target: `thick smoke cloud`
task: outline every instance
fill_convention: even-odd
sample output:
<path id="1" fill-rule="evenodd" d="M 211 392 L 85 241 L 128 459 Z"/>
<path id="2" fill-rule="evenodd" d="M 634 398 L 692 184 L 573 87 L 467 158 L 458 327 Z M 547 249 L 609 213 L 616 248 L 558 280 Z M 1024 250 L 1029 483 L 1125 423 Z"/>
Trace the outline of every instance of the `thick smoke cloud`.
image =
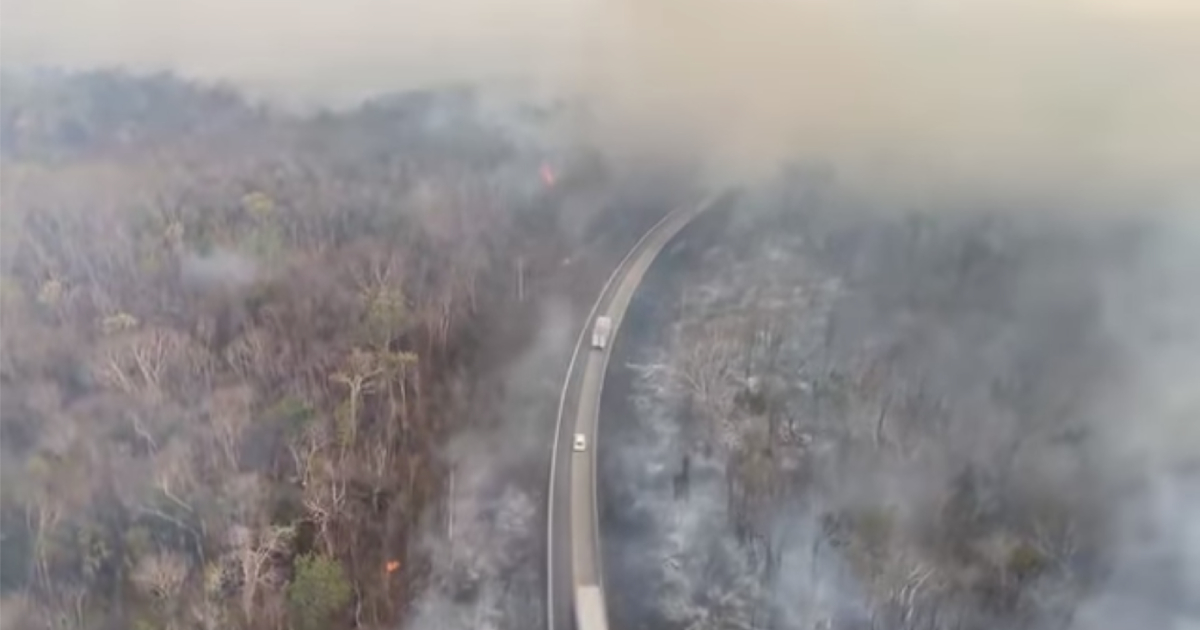
<path id="1" fill-rule="evenodd" d="M 579 0 L 343 2 L 103 0 L 82 4 L 66 0 L 14 0 L 5 4 L 4 60 L 11 64 L 126 65 L 234 81 L 267 95 L 302 104 L 346 104 L 373 93 L 432 84 L 482 82 L 586 97 L 597 137 L 623 148 L 667 145 L 710 155 L 720 175 L 746 175 L 800 152 L 869 178 L 878 194 L 946 198 L 949 193 L 1109 199 L 1114 195 L 1177 205 L 1194 198 L 1200 140 L 1200 8 L 1183 0 L 1061 0 L 1057 2 L 825 0 L 654 0 L 650 2 Z"/>
<path id="2" fill-rule="evenodd" d="M 1135 21 L 1044 2 L 1036 8 L 1018 3 L 887 3 L 667 1 L 640 4 L 615 27 L 599 72 L 616 71 L 589 82 L 618 110 L 679 136 L 717 144 L 738 167 L 800 151 L 917 185 L 934 177 L 942 183 L 986 180 L 1001 184 L 1049 183 L 1093 187 L 1114 175 L 1141 185 L 1153 185 L 1196 172 L 1195 144 L 1198 138 L 1196 61 L 1200 61 L 1200 23 L 1188 19 Z"/>

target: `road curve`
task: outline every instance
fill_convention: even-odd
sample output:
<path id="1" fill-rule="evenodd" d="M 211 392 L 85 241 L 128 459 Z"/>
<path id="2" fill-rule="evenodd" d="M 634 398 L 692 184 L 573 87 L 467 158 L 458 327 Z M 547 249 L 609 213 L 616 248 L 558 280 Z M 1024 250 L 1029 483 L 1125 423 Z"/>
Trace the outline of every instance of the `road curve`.
<path id="1" fill-rule="evenodd" d="M 547 522 L 547 630 L 572 630 L 575 625 L 573 616 L 576 587 L 597 586 L 603 602 L 603 574 L 600 557 L 595 475 L 596 465 L 596 441 L 600 399 L 609 356 L 626 310 L 651 263 L 670 240 L 694 218 L 724 198 L 725 194 L 714 194 L 697 203 L 670 212 L 642 236 L 610 276 L 583 325 L 569 364 L 561 395 L 552 448 L 548 495 Z M 597 317 L 603 315 L 612 318 L 613 326 L 606 349 L 596 350 L 590 347 L 590 331 Z M 586 434 L 588 449 L 578 453 L 571 451 L 574 432 Z"/>

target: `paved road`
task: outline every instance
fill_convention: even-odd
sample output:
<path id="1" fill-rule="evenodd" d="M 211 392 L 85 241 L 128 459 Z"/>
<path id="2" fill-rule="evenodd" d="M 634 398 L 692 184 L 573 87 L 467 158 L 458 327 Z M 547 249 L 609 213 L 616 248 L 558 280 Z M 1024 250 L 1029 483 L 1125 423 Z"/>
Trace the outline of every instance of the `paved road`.
<path id="1" fill-rule="evenodd" d="M 573 610 L 574 588 L 584 585 L 598 585 L 603 589 L 603 573 L 600 563 L 598 521 L 595 484 L 597 428 L 603 382 L 611 349 L 626 310 L 644 275 L 659 252 L 688 222 L 722 198 L 715 195 L 697 204 L 673 211 L 647 232 L 612 274 L 583 326 L 565 379 L 561 397 L 551 461 L 548 514 L 547 567 L 547 629 L 552 630 L 570 630 L 574 627 Z M 590 332 L 596 317 L 601 315 L 612 317 L 613 327 L 606 350 L 591 349 Z M 578 432 L 587 435 L 587 451 L 577 453 L 572 450 L 573 435 Z"/>

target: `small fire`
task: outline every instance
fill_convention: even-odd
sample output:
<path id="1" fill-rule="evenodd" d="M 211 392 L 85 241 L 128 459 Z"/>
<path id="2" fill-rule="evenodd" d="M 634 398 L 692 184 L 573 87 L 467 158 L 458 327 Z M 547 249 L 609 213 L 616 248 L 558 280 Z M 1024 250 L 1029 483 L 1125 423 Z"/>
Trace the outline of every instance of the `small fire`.
<path id="1" fill-rule="evenodd" d="M 386 563 L 386 572 L 389 574 L 394 572 L 399 569 L 400 565 L 400 561 L 393 560 Z"/>
<path id="2" fill-rule="evenodd" d="M 556 182 L 556 175 L 553 169 L 547 164 L 543 163 L 540 168 L 540 173 L 543 183 L 548 187 L 553 187 Z"/>

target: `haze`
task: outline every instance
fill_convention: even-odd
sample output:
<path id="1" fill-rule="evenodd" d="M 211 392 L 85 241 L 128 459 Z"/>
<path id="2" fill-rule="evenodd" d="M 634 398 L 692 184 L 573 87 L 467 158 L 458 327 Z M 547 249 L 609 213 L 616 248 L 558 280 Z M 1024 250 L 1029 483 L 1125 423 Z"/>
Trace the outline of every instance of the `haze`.
<path id="1" fill-rule="evenodd" d="M 1180 207 L 1195 199 L 1200 160 L 1200 6 L 1181 0 L 1060 0 L 1056 2 L 945 1 L 697 0 L 566 0 L 455 0 L 444 2 L 357 0 L 300 3 L 275 0 L 188 2 L 181 0 L 11 0 L 5 4 L 3 54 L 6 65 L 121 66 L 147 70 L 170 69 L 192 77 L 230 81 L 255 93 L 295 105 L 343 106 L 377 93 L 436 84 L 482 82 L 588 98 L 597 135 L 622 145 L 651 143 L 709 156 L 722 174 L 741 177 L 795 155 L 836 162 L 846 172 L 866 173 L 876 190 L 892 195 L 908 190 L 923 199 L 963 190 L 993 198 L 1000 193 L 1119 199 L 1159 207 Z"/>
<path id="2" fill-rule="evenodd" d="M 719 620 L 716 592 L 792 615 L 790 627 L 813 627 L 819 614 L 796 594 L 859 603 L 913 565 L 939 566 L 927 601 L 984 621 L 998 598 L 957 586 L 987 572 L 1045 611 L 1070 611 L 1079 630 L 1183 627 L 1198 609 L 1200 518 L 1196 497 L 1200 348 L 1200 1 L 1181 0 L 4 0 L 0 54 L 6 67 L 172 71 L 185 79 L 71 76 L 43 91 L 4 83 L 4 471 L 5 558 L 37 560 L 13 572 L 0 626 L 24 613 L 56 619 L 76 584 L 101 585 L 86 610 L 117 628 L 145 613 L 157 623 L 228 613 L 256 628 L 304 619 L 314 567 L 346 572 L 347 591 L 324 612 L 367 614 L 366 628 L 537 627 L 545 612 L 539 499 L 569 346 L 605 275 L 653 218 L 700 188 L 749 183 L 732 211 L 665 258 L 671 277 L 641 289 L 671 321 L 641 323 L 673 340 L 657 354 L 613 361 L 714 375 L 701 394 L 648 378 L 605 389 L 658 388 L 657 417 L 605 410 L 654 436 L 614 448 L 593 436 L 611 505 L 641 506 L 653 537 L 602 525 L 646 570 L 606 576 L 663 610 Z M 894 505 L 903 517 L 874 564 L 849 571 L 813 560 L 828 515 L 847 516 L 862 549 Z M 129 516 L 164 499 L 180 507 L 161 530 L 197 542 L 136 548 Z M 372 96 L 450 85 L 476 85 L 517 95 L 521 107 L 499 108 L 456 92 L 357 108 Z M 745 519 L 795 553 L 760 572 L 729 516 Z M 210 567 L 237 567 L 241 596 L 212 607 Z M 678 426 L 727 435 L 733 417 L 744 432 L 715 457 Z M 195 82 L 226 82 L 279 108 L 257 110 L 197 86 Z M 791 405 L 792 440 L 774 449 L 770 417 Z M 667 490 L 677 458 L 709 473 Z M 761 471 L 795 486 L 788 502 L 774 500 Z M 62 571 L 47 563 L 51 538 L 67 532 Z M 547 95 L 567 104 L 548 117 L 523 106 Z M 376 485 L 345 502 L 346 478 Z M 1063 544 L 1042 545 L 1045 523 L 1063 530 Z M 292 116 L 281 108 L 344 110 L 327 116 Z M 299 527 L 317 526 L 314 542 L 289 540 Z M 75 531 L 100 532 L 113 543 L 95 547 Z M 814 476 L 785 471 L 802 457 Z M 277 520 L 272 505 L 304 503 Z M 97 548 L 114 576 L 93 569 Z M 552 162 L 558 184 L 538 178 Z M 713 181 L 692 179 L 697 161 Z M 952 511 L 932 507 L 966 496 Z"/>

